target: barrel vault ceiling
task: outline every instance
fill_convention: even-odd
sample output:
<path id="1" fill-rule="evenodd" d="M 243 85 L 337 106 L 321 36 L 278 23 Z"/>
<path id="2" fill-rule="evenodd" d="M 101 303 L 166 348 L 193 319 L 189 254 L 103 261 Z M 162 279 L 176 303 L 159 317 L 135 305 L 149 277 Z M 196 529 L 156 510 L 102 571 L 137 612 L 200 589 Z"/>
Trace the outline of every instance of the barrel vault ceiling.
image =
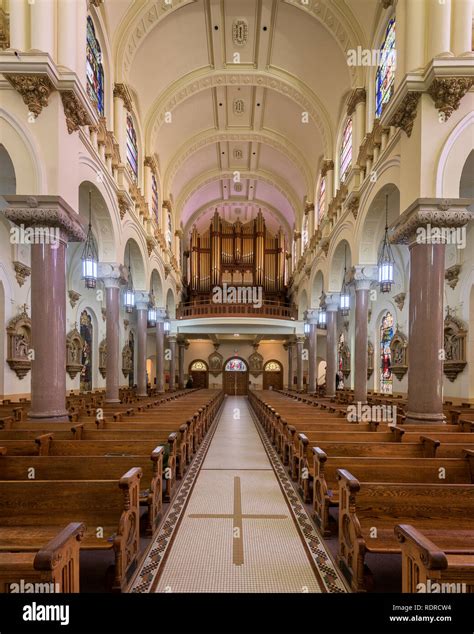
<path id="1" fill-rule="evenodd" d="M 154 154 L 158 161 L 163 198 L 172 200 L 177 226 L 181 225 L 187 234 L 194 222 L 200 228 L 207 226 L 216 207 L 227 220 L 249 221 L 261 208 L 272 231 L 282 226 L 289 237 L 303 214 L 305 201 L 314 202 L 317 174 L 322 160 L 332 148 L 347 95 L 359 79 L 346 62 L 346 50 L 351 45 L 364 44 L 381 8 L 380 3 L 366 0 L 327 0 L 321 2 L 296 0 L 178 0 L 141 1 L 115 0 L 104 5 L 104 18 L 112 34 L 117 78 L 130 86 L 141 121 L 146 154 Z"/>

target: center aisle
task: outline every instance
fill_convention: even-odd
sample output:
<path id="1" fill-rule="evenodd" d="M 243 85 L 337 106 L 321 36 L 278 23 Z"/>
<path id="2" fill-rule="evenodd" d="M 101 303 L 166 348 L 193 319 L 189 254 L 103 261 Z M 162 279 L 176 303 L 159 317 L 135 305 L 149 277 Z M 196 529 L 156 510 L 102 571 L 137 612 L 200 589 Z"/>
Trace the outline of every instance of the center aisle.
<path id="1" fill-rule="evenodd" d="M 309 520 L 300 502 L 295 504 L 294 496 L 283 495 L 288 487 L 277 476 L 253 419 L 247 398 L 227 396 L 215 430 L 200 469 L 196 475 L 188 474 L 177 496 L 177 509 L 172 502 L 167 516 L 154 538 L 144 562 L 131 587 L 131 592 L 263 592 L 346 592 L 345 587 L 319 536 Z M 185 486 L 191 476 L 194 482 Z"/>

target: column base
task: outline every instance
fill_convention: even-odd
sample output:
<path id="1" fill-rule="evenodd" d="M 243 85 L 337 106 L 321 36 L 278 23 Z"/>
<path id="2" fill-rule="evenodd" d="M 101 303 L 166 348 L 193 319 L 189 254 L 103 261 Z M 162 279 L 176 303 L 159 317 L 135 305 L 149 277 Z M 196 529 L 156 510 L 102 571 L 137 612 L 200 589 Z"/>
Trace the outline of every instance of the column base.
<path id="1" fill-rule="evenodd" d="M 69 422 L 69 414 L 67 410 L 60 411 L 56 410 L 51 412 L 28 412 L 28 419 L 33 419 L 38 420 L 44 419 L 53 422 Z"/>
<path id="2" fill-rule="evenodd" d="M 445 424 L 446 420 L 446 416 L 442 413 L 437 412 L 435 413 L 425 413 L 405 411 L 405 424 Z"/>
<path id="3" fill-rule="evenodd" d="M 121 403 L 121 400 L 119 399 L 107 399 L 106 397 L 105 402 L 107 404 L 117 404 Z"/>

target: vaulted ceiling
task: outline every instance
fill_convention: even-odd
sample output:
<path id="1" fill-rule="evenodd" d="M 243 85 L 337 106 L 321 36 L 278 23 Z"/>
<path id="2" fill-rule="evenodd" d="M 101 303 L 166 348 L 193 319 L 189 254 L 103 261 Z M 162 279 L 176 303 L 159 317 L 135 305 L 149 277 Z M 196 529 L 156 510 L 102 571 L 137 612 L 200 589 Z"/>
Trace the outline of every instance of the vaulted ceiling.
<path id="1" fill-rule="evenodd" d="M 249 220 L 261 207 L 272 228 L 282 226 L 289 235 L 303 212 L 305 199 L 313 202 L 320 159 L 331 154 L 347 94 L 359 81 L 358 70 L 347 66 L 346 49 L 359 45 L 365 46 L 382 6 L 375 0 L 160 0 L 145 0 L 135 3 L 130 0 L 114 0 L 104 5 L 107 28 L 112 32 L 117 81 L 126 82 L 134 95 L 142 124 L 147 154 L 154 153 L 158 160 L 164 198 L 171 198 L 179 222 L 187 230 L 193 222 L 205 224 L 216 206 L 230 220 Z"/>

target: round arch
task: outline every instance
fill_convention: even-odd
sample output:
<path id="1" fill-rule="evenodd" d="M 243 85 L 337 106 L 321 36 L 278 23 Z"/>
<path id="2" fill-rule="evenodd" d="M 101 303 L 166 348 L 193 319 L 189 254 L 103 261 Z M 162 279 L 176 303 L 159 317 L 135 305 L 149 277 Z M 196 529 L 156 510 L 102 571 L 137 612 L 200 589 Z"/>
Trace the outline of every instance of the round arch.
<path id="1" fill-rule="evenodd" d="M 153 292 L 155 298 L 156 306 L 160 308 L 163 304 L 164 299 L 163 290 L 163 283 L 159 272 L 155 267 L 152 271 L 150 278 L 150 288 Z"/>
<path id="2" fill-rule="evenodd" d="M 129 238 L 126 243 L 124 249 L 123 260 L 127 267 L 130 266 L 132 275 L 133 285 L 135 290 L 147 290 L 147 279 L 144 259 L 140 247 L 134 238 Z"/>
<path id="3" fill-rule="evenodd" d="M 335 291 L 339 291 L 342 287 L 344 267 L 345 265 L 348 272 L 352 265 L 352 251 L 350 242 L 346 238 L 341 238 L 335 246 L 329 259 L 329 271 L 328 290 Z"/>
<path id="4" fill-rule="evenodd" d="M 201 359 L 195 359 L 189 363 L 188 370 L 188 375 L 192 380 L 192 388 L 202 388 L 207 389 L 209 386 L 209 369 L 208 364 L 205 360 Z"/>
<path id="5" fill-rule="evenodd" d="M 176 302 L 175 295 L 172 289 L 170 288 L 169 288 L 166 295 L 166 308 L 168 315 L 169 319 L 175 319 L 176 315 Z"/>
<path id="6" fill-rule="evenodd" d="M 464 167 L 472 150 L 472 139 L 474 135 L 474 112 L 469 112 L 456 126 L 446 141 L 441 152 L 436 172 L 436 197 L 447 198 L 455 198 L 459 197 L 459 190 L 461 175 Z"/>

